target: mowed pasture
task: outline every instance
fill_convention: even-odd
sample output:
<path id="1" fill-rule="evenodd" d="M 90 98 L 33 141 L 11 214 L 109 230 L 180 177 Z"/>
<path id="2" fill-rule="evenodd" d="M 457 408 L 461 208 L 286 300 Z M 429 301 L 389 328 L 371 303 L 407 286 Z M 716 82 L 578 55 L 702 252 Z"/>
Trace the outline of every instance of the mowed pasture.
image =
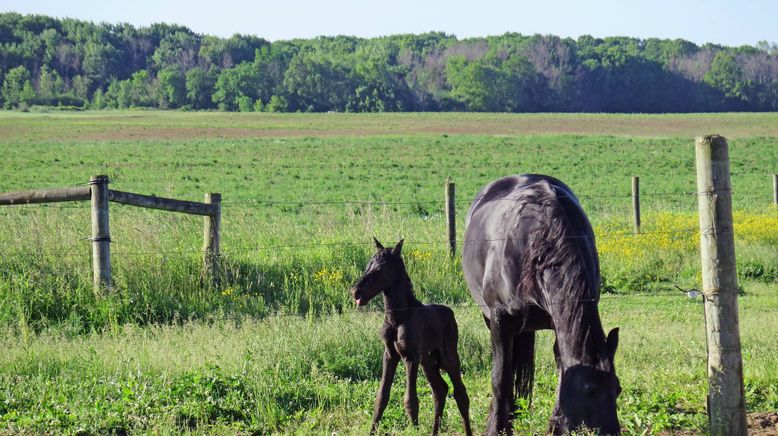
<path id="1" fill-rule="evenodd" d="M 348 287 L 361 273 L 372 251 L 372 235 L 387 243 L 405 238 L 405 257 L 420 300 L 452 304 L 460 326 L 460 348 L 474 429 L 484 430 L 491 395 L 489 338 L 478 310 L 471 305 L 458 260 L 448 258 L 443 207 L 443 182 L 449 176 L 456 182 L 459 250 L 469 201 L 484 184 L 508 173 L 539 172 L 561 178 L 577 193 L 595 228 L 605 286 L 600 308 L 605 329 L 621 327 L 621 340 L 615 363 L 624 389 L 618 403 L 622 425 L 629 434 L 682 430 L 705 432 L 706 359 L 702 302 L 682 292 L 700 288 L 693 136 L 716 132 L 729 138 L 739 278 L 743 293 L 740 304 L 747 407 L 751 413 L 778 411 L 778 216 L 772 202 L 772 174 L 778 171 L 778 114 L 601 115 L 561 114 L 248 114 L 126 111 L 40 114 L 0 113 L 0 192 L 84 184 L 94 174 L 108 174 L 115 189 L 202 202 L 205 191 L 223 194 L 223 277 L 219 287 L 204 286 L 201 274 L 202 218 L 110 204 L 114 292 L 97 296 L 91 286 L 89 202 L 0 207 L 0 432 L 140 432 L 360 434 L 367 432 L 381 369 L 380 301 L 358 312 L 348 297 Z M 523 405 L 515 424 L 517 432 L 543 433 L 553 405 L 556 382 L 550 332 L 539 335 L 535 395 L 531 406 Z M 432 402 L 428 385 L 420 381 L 420 428 L 411 428 L 402 411 L 402 368 L 380 429 L 397 434 L 426 434 L 431 426 Z M 630 177 L 641 178 L 643 234 L 632 235 Z M 445 409 L 444 432 L 463 431 L 452 399 Z"/>

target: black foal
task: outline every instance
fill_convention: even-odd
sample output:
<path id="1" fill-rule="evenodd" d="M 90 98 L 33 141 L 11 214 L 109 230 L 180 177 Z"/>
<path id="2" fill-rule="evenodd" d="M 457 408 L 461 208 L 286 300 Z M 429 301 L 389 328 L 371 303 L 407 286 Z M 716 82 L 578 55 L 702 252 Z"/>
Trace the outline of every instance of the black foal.
<path id="1" fill-rule="evenodd" d="M 432 388 L 434 399 L 434 413 L 433 436 L 439 432 L 448 387 L 439 371 L 444 370 L 449 376 L 454 388 L 454 397 L 462 417 L 466 435 L 471 435 L 469 416 L 469 399 L 460 374 L 460 363 L 457 351 L 458 331 L 453 311 L 447 306 L 436 304 L 424 305 L 415 298 L 411 282 L 401 257 L 402 239 L 394 248 L 386 249 L 374 238 L 378 250 L 369 263 L 364 274 L 350 290 L 358 306 L 363 306 L 379 293 L 384 292 L 385 319 L 381 332 L 385 346 L 382 377 L 375 405 L 371 432 L 375 431 L 389 399 L 391 384 L 400 358 L 406 366 L 407 377 L 404 403 L 406 412 L 413 425 L 418 425 L 418 400 L 416 385 L 419 364 Z"/>

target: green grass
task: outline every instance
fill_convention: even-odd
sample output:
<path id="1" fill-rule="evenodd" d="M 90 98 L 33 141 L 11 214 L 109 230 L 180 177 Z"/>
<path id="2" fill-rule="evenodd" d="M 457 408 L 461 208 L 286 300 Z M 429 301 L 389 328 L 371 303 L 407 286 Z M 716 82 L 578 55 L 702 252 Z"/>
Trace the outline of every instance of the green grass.
<path id="1" fill-rule="evenodd" d="M 568 183 L 579 196 L 595 227 L 607 291 L 600 306 L 605 328 L 622 327 L 617 366 L 625 390 L 618 403 L 622 424 L 631 433 L 677 429 L 704 431 L 706 382 L 702 306 L 676 289 L 699 288 L 694 160 L 693 135 L 717 131 L 729 137 L 740 284 L 746 294 L 740 300 L 748 410 L 778 410 L 776 350 L 778 255 L 778 216 L 771 204 L 771 176 L 778 161 L 778 118 L 775 114 L 637 115 L 503 115 L 491 114 L 281 115 L 126 111 L 74 114 L 0 114 L 0 152 L 3 156 L 0 192 L 81 184 L 94 174 L 110 174 L 114 189 L 200 201 L 206 191 L 223 195 L 223 277 L 219 287 L 204 286 L 201 274 L 202 218 L 111 204 L 113 292 L 98 296 L 91 287 L 89 203 L 0 207 L 0 326 L 3 330 L 0 359 L 0 432 L 74 432 L 80 429 L 95 433 L 139 431 L 218 433 L 252 432 L 362 434 L 367 430 L 380 371 L 379 313 L 355 313 L 346 289 L 360 274 L 370 254 L 372 235 L 389 244 L 404 236 L 406 260 L 420 299 L 455 305 L 461 332 L 460 344 L 475 429 L 484 428 L 490 396 L 488 335 L 464 285 L 459 262 L 447 259 L 442 183 L 449 175 L 457 184 L 457 215 L 460 246 L 468 202 L 485 183 L 509 173 L 536 172 L 554 175 Z M 530 410 L 521 413 L 515 426 L 523 432 L 543 432 L 554 401 L 555 377 L 550 350 L 552 334 L 540 335 L 536 395 Z M 427 433 L 432 411 L 427 384 L 420 382 L 422 427 L 409 429 L 401 408 L 402 386 L 398 379 L 384 422 L 386 431 L 403 434 Z M 641 176 L 644 236 L 631 236 L 630 176 Z M 446 431 L 462 431 L 454 402 L 448 401 Z"/>
<path id="2" fill-rule="evenodd" d="M 0 358 L 0 386 L 7 401 L 0 403 L 1 422 L 9 430 L 69 432 L 81 428 L 96 432 L 194 429 L 199 433 L 259 432 L 364 434 L 369 428 L 372 403 L 380 377 L 381 345 L 378 334 L 382 317 L 375 312 L 348 311 L 342 315 L 317 318 L 286 316 L 239 322 L 218 319 L 208 323 L 189 322 L 141 327 L 126 324 L 101 333 L 79 334 L 63 327 L 25 338 L 7 330 L 1 345 L 6 352 Z M 606 329 L 619 325 L 622 335 L 616 363 L 624 391 L 619 401 L 620 420 L 629 433 L 674 429 L 705 430 L 705 350 L 701 301 L 678 296 L 624 297 L 606 296 L 600 306 Z M 741 299 L 741 325 L 747 397 L 750 410 L 776 410 L 778 406 L 778 358 L 774 352 L 775 292 L 766 285 L 753 285 L 748 296 Z M 476 308 L 456 308 L 460 330 L 460 348 L 475 427 L 483 430 L 490 400 L 488 335 Z M 535 396 L 530 410 L 521 413 L 516 424 L 520 432 L 543 432 L 553 405 L 556 379 L 551 348 L 553 337 L 549 331 L 539 334 Z M 418 431 L 407 425 L 401 403 L 404 372 L 400 369 L 382 427 L 388 432 L 404 434 L 426 434 L 431 424 L 432 402 L 428 385 L 420 381 L 421 425 Z M 446 432 L 461 432 L 461 423 L 452 399 L 446 407 Z"/>

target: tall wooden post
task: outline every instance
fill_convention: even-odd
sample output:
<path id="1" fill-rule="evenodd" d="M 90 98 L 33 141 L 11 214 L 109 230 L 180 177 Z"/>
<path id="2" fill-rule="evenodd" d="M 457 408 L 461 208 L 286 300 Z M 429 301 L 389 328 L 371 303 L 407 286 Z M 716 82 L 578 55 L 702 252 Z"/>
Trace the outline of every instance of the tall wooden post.
<path id="1" fill-rule="evenodd" d="M 91 187 L 91 201 L 92 235 L 91 239 L 92 243 L 93 259 L 93 280 L 96 291 L 103 289 L 111 289 L 111 277 L 110 248 L 111 239 L 110 237 L 109 214 L 109 200 L 108 185 L 110 181 L 107 175 L 98 175 L 92 176 L 89 183 Z"/>
<path id="2" fill-rule="evenodd" d="M 455 259 L 456 253 L 456 226 L 455 187 L 455 183 L 448 177 L 445 182 L 445 211 L 447 222 L 447 232 L 450 256 Z"/>
<path id="3" fill-rule="evenodd" d="M 632 197 L 633 213 L 634 233 L 640 233 L 641 222 L 640 211 L 639 180 L 639 176 L 632 176 Z"/>
<path id="4" fill-rule="evenodd" d="M 218 206 L 214 215 L 208 215 L 204 216 L 204 235 L 203 246 L 204 256 L 203 260 L 205 277 L 210 279 L 213 285 L 218 285 L 218 281 L 220 272 L 219 268 L 220 246 L 221 208 L 221 194 L 217 193 L 206 193 L 204 202 L 208 204 L 214 204 Z"/>
<path id="5" fill-rule="evenodd" d="M 701 240 L 702 275 L 708 355 L 708 408 L 711 435 L 747 435 L 746 424 L 742 361 L 738 318 L 737 283 L 736 275 L 730 175 L 729 167 L 728 146 L 726 139 L 717 135 L 696 138 L 697 184 Z"/>

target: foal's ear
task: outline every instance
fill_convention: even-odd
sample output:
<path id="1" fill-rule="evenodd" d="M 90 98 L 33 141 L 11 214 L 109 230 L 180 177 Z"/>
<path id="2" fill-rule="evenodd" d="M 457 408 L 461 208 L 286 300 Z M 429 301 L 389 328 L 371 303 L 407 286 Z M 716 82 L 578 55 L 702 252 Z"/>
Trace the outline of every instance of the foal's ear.
<path id="1" fill-rule="evenodd" d="M 618 345 L 619 328 L 613 328 L 609 333 L 606 340 L 607 350 L 608 356 L 611 362 L 613 362 Z"/>
<path id="2" fill-rule="evenodd" d="M 379 250 L 383 250 L 384 248 L 384 247 L 374 236 L 373 238 L 374 242 L 377 249 Z"/>
<path id="3" fill-rule="evenodd" d="M 404 240 L 405 239 L 401 239 L 397 244 L 392 250 L 392 254 L 396 256 L 400 256 Z"/>

